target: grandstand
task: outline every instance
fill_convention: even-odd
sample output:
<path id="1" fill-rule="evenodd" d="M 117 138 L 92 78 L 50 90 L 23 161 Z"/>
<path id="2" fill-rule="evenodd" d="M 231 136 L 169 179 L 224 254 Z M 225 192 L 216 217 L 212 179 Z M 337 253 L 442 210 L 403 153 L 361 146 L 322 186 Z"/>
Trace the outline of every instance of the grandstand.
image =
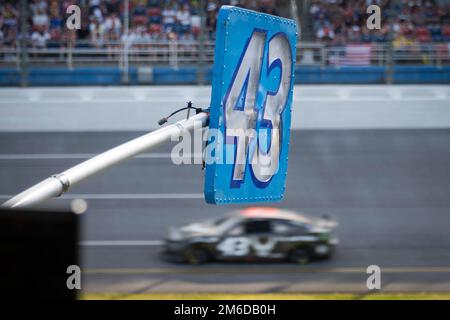
<path id="1" fill-rule="evenodd" d="M 202 9 L 200 1 L 180 0 L 161 1 L 157 0 L 129 0 L 129 34 L 124 34 L 125 4 L 124 0 L 67 0 L 63 1 L 53 0 L 34 0 L 29 2 L 27 21 L 30 27 L 27 34 L 31 46 L 40 48 L 51 47 L 58 47 L 65 42 L 72 42 L 77 47 L 90 47 L 97 48 L 108 47 L 110 43 L 127 41 L 142 43 L 158 40 L 198 40 L 201 29 L 201 16 L 205 15 L 205 26 L 203 30 L 209 39 L 213 39 L 215 34 L 216 15 L 221 5 L 235 5 L 262 12 L 278 15 L 274 0 L 240 1 L 216 1 L 212 0 L 204 1 Z M 19 25 L 20 1 L 9 1 L 1 0 L 0 4 L 1 30 L 1 42 L 3 47 L 14 47 L 20 31 Z M 72 5 L 78 5 L 81 10 L 81 28 L 77 32 L 73 32 L 65 27 L 65 20 L 67 8 Z"/>
<path id="2" fill-rule="evenodd" d="M 394 66 L 431 66 L 440 68 L 450 63 L 450 0 L 413 0 L 409 1 L 367 0 L 194 0 L 40 0 L 26 1 L 25 9 L 21 7 L 21 0 L 11 1 L 0 0 L 0 67 L 6 72 L 14 72 L 26 68 L 57 66 L 72 70 L 85 67 L 114 67 L 126 74 L 127 83 L 134 68 L 140 68 L 137 73 L 146 73 L 142 68 L 167 67 L 175 70 L 201 66 L 211 66 L 213 58 L 216 15 L 221 5 L 234 5 L 298 20 L 301 27 L 300 38 L 301 44 L 297 53 L 297 62 L 299 66 L 323 68 L 355 66 L 360 67 L 384 67 L 384 73 L 394 73 Z M 382 26 L 381 30 L 368 30 L 366 26 L 366 9 L 371 3 L 381 6 Z M 81 29 L 71 30 L 66 28 L 67 8 L 74 4 L 81 8 Z M 392 75 L 386 75 L 374 82 L 392 82 Z M 450 81 L 446 70 L 442 81 Z M 208 69 L 202 77 L 208 81 Z M 21 38 L 23 29 L 26 36 Z M 1 84 L 10 83 L 5 79 Z"/>

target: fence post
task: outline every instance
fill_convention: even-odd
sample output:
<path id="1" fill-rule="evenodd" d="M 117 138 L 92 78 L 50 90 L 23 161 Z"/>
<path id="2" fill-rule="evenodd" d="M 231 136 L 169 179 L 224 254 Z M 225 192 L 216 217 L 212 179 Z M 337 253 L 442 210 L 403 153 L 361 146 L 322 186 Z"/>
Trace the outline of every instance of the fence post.
<path id="1" fill-rule="evenodd" d="M 395 16 L 395 13 L 390 9 L 392 8 L 388 8 L 387 16 L 389 25 L 388 39 L 387 44 L 387 49 L 386 51 L 387 55 L 386 60 L 386 69 L 385 80 L 386 84 L 392 84 L 393 82 L 393 72 L 394 56 L 393 58 L 394 52 L 393 44 L 395 33 L 393 27 L 389 20 Z"/>
<path id="2" fill-rule="evenodd" d="M 27 8 L 28 4 L 27 0 L 20 0 L 20 22 L 21 26 L 20 41 L 20 86 L 24 87 L 28 86 L 28 64 L 27 43 L 27 35 L 28 31 L 27 24 Z"/>
<path id="3" fill-rule="evenodd" d="M 177 69 L 178 69 L 178 40 L 176 39 L 170 39 L 169 42 L 169 63 L 172 68 Z"/>
<path id="4" fill-rule="evenodd" d="M 129 42 L 129 0 L 124 0 L 124 32 L 125 38 L 124 36 L 124 41 L 122 41 L 123 55 L 123 68 L 122 81 L 126 84 L 130 83 L 129 82 L 129 51 L 128 53 L 130 43 Z"/>
<path id="5" fill-rule="evenodd" d="M 67 62 L 68 68 L 69 70 L 73 70 L 73 61 L 72 50 L 72 46 L 70 42 L 71 41 L 68 41 L 68 45 L 66 49 L 67 53 Z"/>
<path id="6" fill-rule="evenodd" d="M 322 44 L 320 45 L 321 55 L 321 66 L 324 67 L 326 66 L 326 62 L 327 52 L 325 52 L 329 49 L 326 47 L 327 46 Z"/>
<path id="7" fill-rule="evenodd" d="M 387 54 L 386 73 L 386 83 L 388 84 L 392 84 L 393 82 L 393 45 L 391 35 L 388 37 L 390 38 L 387 45 L 388 46 L 387 50 Z"/>
<path id="8" fill-rule="evenodd" d="M 197 81 L 198 85 L 203 85 L 205 81 L 204 79 L 205 77 L 205 69 L 204 71 L 205 63 L 205 33 L 204 31 L 206 27 L 205 6 L 205 1 L 203 0 L 199 0 L 200 12 L 201 26 L 200 28 L 198 46 L 198 51 L 199 57 L 198 62 L 198 66 Z"/>
<path id="9" fill-rule="evenodd" d="M 303 27 L 300 23 L 298 16 L 298 9 L 297 4 L 295 0 L 290 0 L 290 10 L 291 18 L 295 21 L 297 25 L 300 30 L 298 30 L 298 39 L 300 39 L 302 34 L 303 29 L 301 28 Z"/>

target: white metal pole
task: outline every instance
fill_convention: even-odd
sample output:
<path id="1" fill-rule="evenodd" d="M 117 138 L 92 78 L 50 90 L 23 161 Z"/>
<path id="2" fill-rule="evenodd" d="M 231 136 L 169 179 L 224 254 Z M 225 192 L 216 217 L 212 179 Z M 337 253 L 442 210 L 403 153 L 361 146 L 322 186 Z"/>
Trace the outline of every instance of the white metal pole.
<path id="1" fill-rule="evenodd" d="M 28 86 L 28 25 L 27 21 L 28 13 L 28 2 L 25 0 L 20 0 L 20 22 L 21 26 L 20 41 L 20 83 L 22 87 Z"/>
<path id="2" fill-rule="evenodd" d="M 57 197 L 66 192 L 70 187 L 87 178 L 105 169 L 135 156 L 139 154 L 155 148 L 168 141 L 173 137 L 180 137 L 186 131 L 190 131 L 196 128 L 207 126 L 209 114 L 205 112 L 201 113 L 168 126 L 162 128 L 132 140 L 107 151 L 77 165 L 59 174 L 54 175 L 48 178 L 26 190 L 7 201 L 1 206 L 11 208 L 18 207 L 22 207 L 34 205 L 54 197 Z"/>
<path id="3" fill-rule="evenodd" d="M 129 0 L 125 0 L 124 3 L 124 33 L 125 37 L 122 46 L 123 44 L 123 56 L 124 60 L 123 73 L 123 80 L 127 85 L 129 82 L 129 46 L 131 45 L 130 41 L 129 28 Z"/>

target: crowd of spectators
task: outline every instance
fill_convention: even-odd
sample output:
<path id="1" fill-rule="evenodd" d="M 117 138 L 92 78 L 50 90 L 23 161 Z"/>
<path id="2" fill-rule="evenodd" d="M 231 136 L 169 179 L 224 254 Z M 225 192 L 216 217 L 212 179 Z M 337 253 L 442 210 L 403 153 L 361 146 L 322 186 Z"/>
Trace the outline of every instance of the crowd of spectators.
<path id="1" fill-rule="evenodd" d="M 392 38 L 396 46 L 402 43 L 421 43 L 450 41 L 450 1 L 445 0 L 327 0 L 314 0 L 310 8 L 310 17 L 312 18 L 315 40 L 333 45 L 340 45 L 350 43 L 362 43 L 385 42 Z M 366 23 L 369 15 L 366 11 L 371 4 L 378 5 L 381 9 L 381 30 L 369 30 Z"/>
<path id="2" fill-rule="evenodd" d="M 214 39 L 217 14 L 220 6 L 228 4 L 277 15 L 277 0 L 204 0 L 202 8 L 199 0 L 129 0 L 129 31 L 125 35 L 124 18 L 125 9 L 123 0 L 29 0 L 27 6 L 27 38 L 31 47 L 38 48 L 84 47 L 101 49 L 118 47 L 124 43 L 136 47 L 160 40 L 181 40 L 185 43 L 199 38 L 201 31 L 209 39 Z M 314 40 L 336 48 L 342 48 L 347 44 L 384 43 L 392 39 L 394 48 L 398 52 L 415 50 L 422 51 L 426 43 L 437 42 L 443 44 L 430 46 L 428 50 L 435 50 L 450 43 L 450 0 L 311 0 L 311 4 L 305 13 L 309 14 L 306 29 L 301 33 L 312 35 L 307 40 Z M 0 48 L 14 48 L 21 37 L 21 0 L 0 0 Z M 367 26 L 367 7 L 373 4 L 378 5 L 381 9 L 381 30 L 369 30 Z M 71 30 L 66 27 L 66 21 L 69 16 L 66 9 L 72 5 L 80 6 L 81 24 L 79 30 Z M 201 13 L 205 16 L 206 28 L 201 30 Z"/>
<path id="3" fill-rule="evenodd" d="M 38 48 L 67 45 L 80 47 L 85 46 L 97 48 L 114 45 L 124 41 L 128 43 L 145 43 L 154 40 L 165 40 L 169 39 L 192 40 L 198 38 L 201 30 L 201 10 L 204 10 L 206 23 L 205 37 L 214 38 L 217 13 L 221 5 L 229 4 L 269 13 L 276 14 L 275 0 L 204 0 L 204 8 L 200 8 L 200 0 L 129 0 L 129 34 L 124 34 L 124 0 L 29 0 L 27 23 L 29 27 L 27 36 L 32 46 Z M 0 46 L 13 47 L 20 36 L 20 0 L 0 0 Z M 68 15 L 66 9 L 73 4 L 81 8 L 81 28 L 77 30 L 69 30 L 65 25 Z"/>

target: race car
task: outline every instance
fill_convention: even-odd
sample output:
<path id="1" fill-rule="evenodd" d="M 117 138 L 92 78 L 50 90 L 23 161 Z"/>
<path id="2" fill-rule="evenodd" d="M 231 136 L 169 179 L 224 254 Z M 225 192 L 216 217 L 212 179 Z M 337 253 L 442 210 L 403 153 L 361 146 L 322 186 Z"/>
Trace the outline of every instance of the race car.
<path id="1" fill-rule="evenodd" d="M 318 218 L 311 217 L 291 211 L 268 207 L 253 207 L 233 212 L 218 219 L 194 223 L 177 228 L 171 228 L 164 242 L 163 257 L 171 261 L 199 264 L 214 261 L 243 261 L 282 260 L 302 264 L 312 260 L 330 258 L 338 241 L 332 232 L 337 225 L 336 221 L 328 217 Z"/>

